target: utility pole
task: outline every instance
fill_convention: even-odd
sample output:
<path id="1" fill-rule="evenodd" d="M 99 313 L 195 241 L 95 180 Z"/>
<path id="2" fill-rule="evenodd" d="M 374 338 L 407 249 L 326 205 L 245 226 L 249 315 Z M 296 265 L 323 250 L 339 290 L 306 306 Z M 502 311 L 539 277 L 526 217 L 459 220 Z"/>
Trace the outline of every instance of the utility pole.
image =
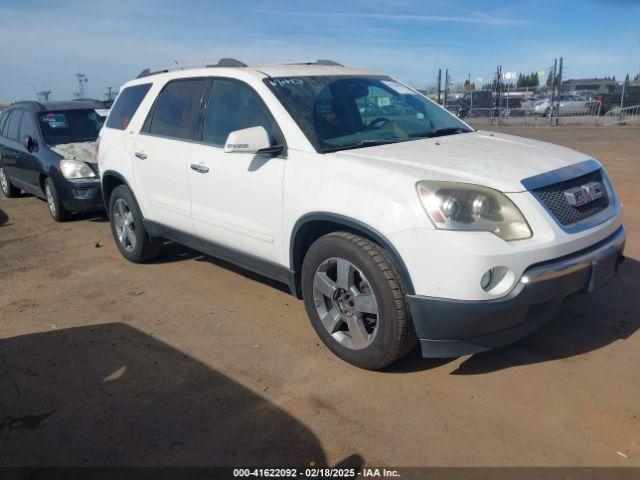
<path id="1" fill-rule="evenodd" d="M 437 96 L 438 104 L 441 105 L 441 88 L 442 74 L 442 70 L 440 69 L 438 70 L 437 85 L 438 89 Z"/>
<path id="2" fill-rule="evenodd" d="M 449 84 L 450 80 L 449 76 L 449 72 L 448 68 L 446 68 L 445 72 L 445 76 L 444 95 L 444 104 L 445 108 L 447 104 L 448 94 Z"/>
<path id="3" fill-rule="evenodd" d="M 113 91 L 113 87 L 109 86 L 108 85 L 107 90 L 104 95 L 107 101 L 113 101 L 113 100 L 115 96 L 115 92 Z"/>
<path id="4" fill-rule="evenodd" d="M 496 72 L 496 108 L 500 108 L 501 92 L 502 87 L 501 83 L 502 75 L 502 66 L 498 64 Z"/>
<path id="5" fill-rule="evenodd" d="M 73 94 L 74 97 L 78 99 L 84 99 L 88 98 L 88 91 L 87 84 L 88 80 L 86 74 L 80 73 L 76 73 L 75 75 L 78 81 L 78 91 Z"/>
<path id="6" fill-rule="evenodd" d="M 33 89 L 38 99 L 38 101 L 43 102 L 47 102 L 52 93 L 51 89 L 47 89 L 39 91 L 37 90 L 35 85 L 33 85 Z"/>

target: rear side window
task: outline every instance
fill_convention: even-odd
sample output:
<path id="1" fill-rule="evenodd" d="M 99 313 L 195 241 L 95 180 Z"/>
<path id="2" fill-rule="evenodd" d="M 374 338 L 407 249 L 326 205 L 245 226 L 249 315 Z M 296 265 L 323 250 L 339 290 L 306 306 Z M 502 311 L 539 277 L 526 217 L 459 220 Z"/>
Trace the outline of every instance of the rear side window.
<path id="1" fill-rule="evenodd" d="M 228 135 L 233 131 L 262 125 L 267 131 L 272 145 L 280 143 L 278 130 L 265 105 L 253 90 L 249 87 L 236 81 L 215 79 L 209 98 L 203 130 L 203 142 L 222 147 L 226 142 Z"/>
<path id="2" fill-rule="evenodd" d="M 170 82 L 164 87 L 157 98 L 150 122 L 146 122 L 150 134 L 182 139 L 193 139 L 196 120 L 199 115 L 204 90 L 207 83 L 207 79 L 190 79 L 188 80 L 178 80 Z"/>
<path id="3" fill-rule="evenodd" d="M 8 126 L 7 137 L 13 140 L 19 140 L 19 131 L 23 113 L 23 110 L 16 110 L 12 112 L 12 113 L 8 122 Z"/>
<path id="4" fill-rule="evenodd" d="M 143 84 L 125 88 L 120 94 L 110 112 L 106 125 L 109 128 L 111 128 L 123 130 L 127 128 L 129 123 L 151 86 L 151 84 Z"/>

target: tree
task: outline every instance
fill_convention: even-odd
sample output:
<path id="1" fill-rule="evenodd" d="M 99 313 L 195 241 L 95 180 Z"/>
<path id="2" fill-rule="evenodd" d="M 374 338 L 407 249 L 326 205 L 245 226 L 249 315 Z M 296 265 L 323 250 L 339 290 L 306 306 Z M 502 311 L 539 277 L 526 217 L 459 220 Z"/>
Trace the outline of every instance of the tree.
<path id="1" fill-rule="evenodd" d="M 468 78 L 464 83 L 464 87 L 463 87 L 465 91 L 475 91 L 476 88 L 474 83 L 470 82 L 470 81 Z"/>

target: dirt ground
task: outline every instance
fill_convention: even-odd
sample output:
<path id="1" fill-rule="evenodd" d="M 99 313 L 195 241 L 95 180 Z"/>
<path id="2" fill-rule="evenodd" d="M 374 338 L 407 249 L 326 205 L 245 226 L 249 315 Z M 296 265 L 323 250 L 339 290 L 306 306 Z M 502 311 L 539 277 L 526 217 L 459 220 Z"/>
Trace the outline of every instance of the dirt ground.
<path id="1" fill-rule="evenodd" d="M 587 152 L 605 164 L 623 200 L 629 237 L 627 255 L 618 277 L 596 294 L 574 301 L 557 320 L 516 345 L 486 353 L 450 360 L 422 360 L 417 352 L 383 372 L 362 371 L 338 360 L 319 341 L 307 319 L 302 304 L 273 283 L 177 245 L 168 245 L 158 262 L 139 266 L 124 261 L 113 243 L 108 223 L 102 218 L 83 218 L 58 225 L 51 220 L 43 202 L 31 197 L 0 200 L 0 465 L 220 465 L 351 464 L 405 466 L 640 466 L 640 129 L 610 128 L 504 128 L 508 132 L 555 142 Z"/>

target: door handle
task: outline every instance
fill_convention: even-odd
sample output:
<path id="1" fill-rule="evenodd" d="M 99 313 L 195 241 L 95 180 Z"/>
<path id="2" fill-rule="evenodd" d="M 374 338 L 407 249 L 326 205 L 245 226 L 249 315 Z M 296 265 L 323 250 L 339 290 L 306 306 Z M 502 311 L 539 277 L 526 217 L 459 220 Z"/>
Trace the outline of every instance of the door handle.
<path id="1" fill-rule="evenodd" d="M 191 169 L 199 173 L 205 173 L 209 172 L 209 168 L 206 165 L 202 164 L 191 164 Z"/>
<path id="2" fill-rule="evenodd" d="M 143 160 L 147 158 L 147 155 L 142 152 L 136 152 L 135 155 L 138 158 Z"/>

